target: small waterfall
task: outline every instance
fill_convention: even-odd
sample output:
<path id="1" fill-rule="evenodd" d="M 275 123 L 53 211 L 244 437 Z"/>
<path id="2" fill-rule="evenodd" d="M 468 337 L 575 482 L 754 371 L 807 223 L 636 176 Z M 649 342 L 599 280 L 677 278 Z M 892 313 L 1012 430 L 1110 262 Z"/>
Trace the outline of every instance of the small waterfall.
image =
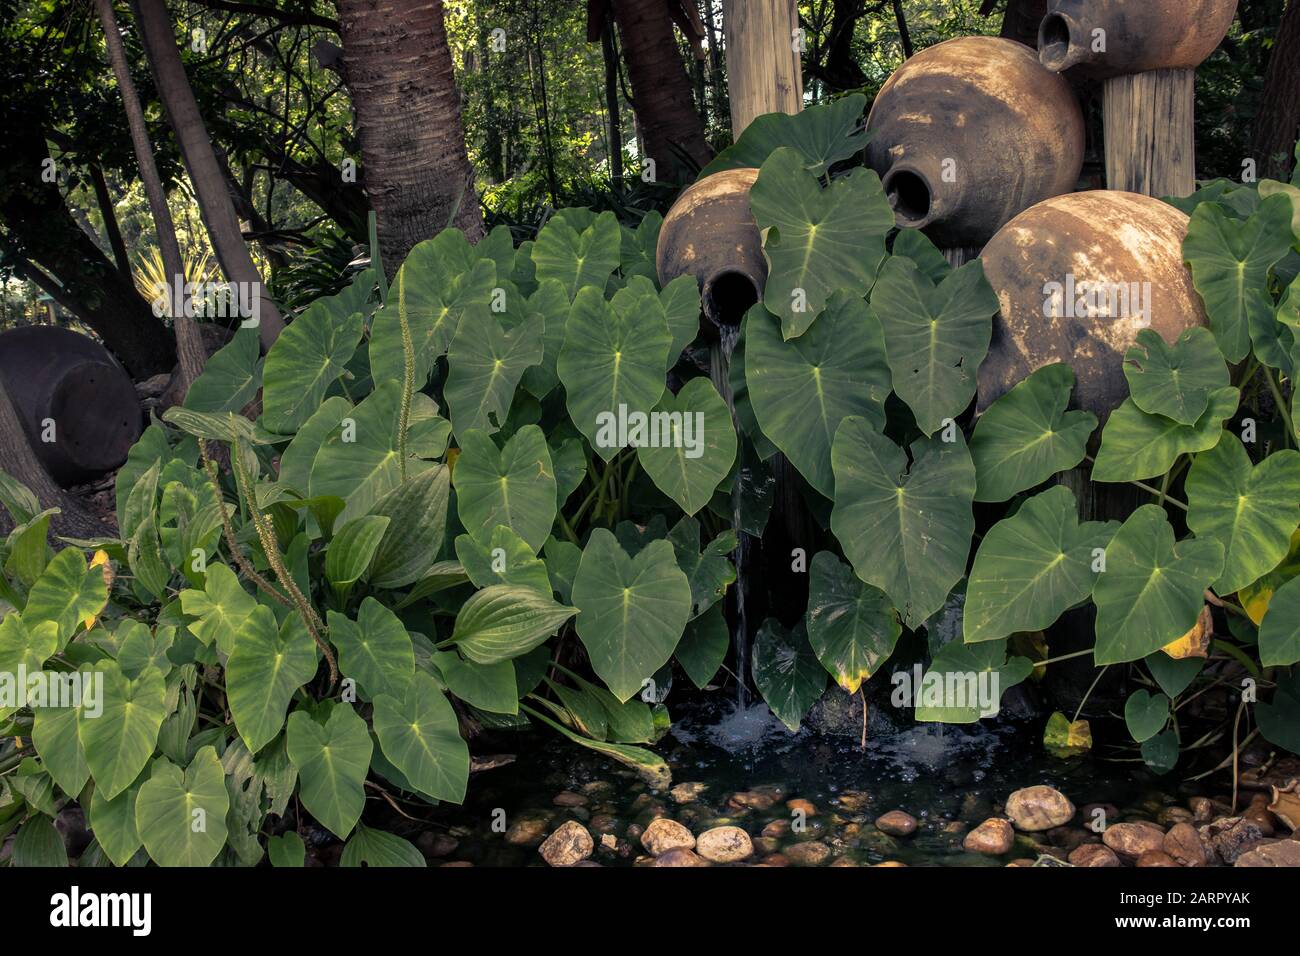
<path id="1" fill-rule="evenodd" d="M 747 674 L 749 659 L 749 639 L 746 612 L 746 572 L 751 542 L 742 529 L 741 515 L 742 491 L 738 466 L 737 477 L 732 489 L 732 522 L 738 543 L 732 557 L 736 570 L 735 594 L 736 598 L 736 617 L 733 639 L 736 660 L 735 669 L 738 685 L 738 706 L 742 709 L 748 705 Z M 721 326 L 719 340 L 710 347 L 710 370 L 713 383 L 727 403 L 737 435 L 743 435 L 736 413 L 734 395 L 730 382 L 730 360 L 740 336 L 740 325 Z"/>

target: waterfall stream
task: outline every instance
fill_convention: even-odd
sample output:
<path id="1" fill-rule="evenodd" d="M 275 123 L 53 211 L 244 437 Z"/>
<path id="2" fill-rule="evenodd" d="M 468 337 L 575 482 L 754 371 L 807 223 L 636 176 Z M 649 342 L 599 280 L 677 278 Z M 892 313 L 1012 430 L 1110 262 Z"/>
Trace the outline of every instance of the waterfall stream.
<path id="1" fill-rule="evenodd" d="M 732 525 L 737 537 L 737 546 L 732 556 L 736 571 L 735 596 L 736 615 L 732 638 L 735 655 L 735 674 L 738 685 L 738 705 L 742 709 L 748 705 L 747 678 L 749 647 L 746 613 L 746 571 L 750 547 L 749 537 L 743 532 L 741 519 L 742 491 L 739 465 L 731 493 L 732 507 Z M 730 382 L 730 364 L 732 355 L 740 336 L 740 325 L 721 326 L 719 339 L 710 348 L 710 372 L 713 383 L 726 402 L 738 437 L 743 434 L 736 414 L 734 395 Z"/>

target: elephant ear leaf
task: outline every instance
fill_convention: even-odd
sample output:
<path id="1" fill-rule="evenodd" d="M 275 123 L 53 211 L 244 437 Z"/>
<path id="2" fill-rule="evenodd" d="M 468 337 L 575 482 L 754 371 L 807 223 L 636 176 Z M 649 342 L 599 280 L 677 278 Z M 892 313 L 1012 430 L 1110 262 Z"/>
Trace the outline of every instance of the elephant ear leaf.
<path id="1" fill-rule="evenodd" d="M 254 398 L 259 388 L 263 387 L 262 377 L 263 363 L 257 329 L 251 328 L 240 328 L 230 341 L 207 360 L 200 375 L 190 386 L 183 403 L 185 407 L 203 412 L 239 411 Z"/>
<path id="2" fill-rule="evenodd" d="M 1167 724 L 1170 714 L 1170 699 L 1163 694 L 1152 695 L 1146 689 L 1137 689 L 1125 701 L 1124 715 L 1127 728 L 1135 741 L 1142 743 L 1156 736 Z"/>
<path id="3" fill-rule="evenodd" d="M 867 105 L 866 95 L 854 93 L 828 104 L 809 107 L 793 115 L 776 112 L 758 116 L 746 127 L 737 141 L 717 156 L 701 173 L 702 178 L 727 169 L 761 167 L 774 151 L 782 147 L 794 148 L 803 157 L 806 168 L 816 176 L 824 176 L 834 163 L 847 159 L 864 148 L 870 136 L 861 121 Z"/>
<path id="4" fill-rule="evenodd" d="M 461 452 L 453 472 L 459 516 L 468 533 L 481 544 L 489 544 L 497 525 L 508 527 L 536 552 L 546 540 L 557 512 L 557 488 L 549 448 L 540 427 L 528 424 L 514 434 L 500 450 L 486 433 L 471 429 L 460 436 Z"/>
<path id="5" fill-rule="evenodd" d="M 268 607 L 258 606 L 244 621 L 236 636 L 226 671 L 228 700 L 231 712 L 240 736 L 253 755 L 280 733 L 291 699 L 300 687 L 312 678 L 317 668 L 317 648 L 297 615 L 289 615 L 281 627 Z"/>
<path id="6" fill-rule="evenodd" d="M 755 684 L 774 714 L 793 732 L 797 732 L 803 718 L 826 689 L 827 674 L 810 645 L 802 620 L 791 631 L 786 631 L 775 619 L 767 619 L 761 626 L 755 638 L 751 661 Z"/>
<path id="7" fill-rule="evenodd" d="M 1207 409 L 1194 425 L 1184 425 L 1162 415 L 1144 413 L 1130 396 L 1112 413 L 1103 430 L 1101 444 L 1092 471 L 1092 480 L 1099 482 L 1124 482 L 1147 479 L 1167 473 L 1180 455 L 1208 451 L 1218 443 L 1224 421 L 1236 412 L 1240 396 L 1237 389 L 1230 386 L 1211 392 Z"/>
<path id="8" fill-rule="evenodd" d="M 588 223 L 578 222 L 571 218 L 557 214 L 542 228 L 532 249 L 531 258 L 536 268 L 536 277 L 539 283 L 551 278 L 560 281 L 571 301 L 582 288 L 593 287 L 603 291 L 610 276 L 620 265 L 622 234 L 618 220 L 612 212 L 603 212 Z"/>
<path id="9" fill-rule="evenodd" d="M 161 866 L 208 866 L 217 856 L 226 842 L 228 832 L 226 820 L 229 804 L 224 772 L 213 746 L 199 748 L 188 767 L 183 771 L 163 756 L 156 760 L 150 777 L 140 786 L 135 803 L 135 823 L 139 836 L 152 859 Z"/>
<path id="10" fill-rule="evenodd" d="M 1229 371 L 1210 330 L 1196 327 L 1185 330 L 1171 346 L 1153 329 L 1143 329 L 1137 334 L 1136 344 L 1125 353 L 1123 368 L 1134 404 L 1145 413 L 1164 416 L 1184 425 L 1194 425 L 1208 409 L 1211 394 L 1230 385 Z"/>
<path id="11" fill-rule="evenodd" d="M 370 767 L 373 745 L 366 723 L 348 704 L 328 703 L 322 709 L 320 723 L 304 710 L 298 710 L 289 716 L 286 735 L 288 757 L 299 776 L 301 801 L 308 812 L 320 823 L 341 839 L 345 839 L 357 823 L 365 803 L 364 782 Z"/>
<path id="12" fill-rule="evenodd" d="M 1188 539 L 1178 543 L 1163 509 L 1156 505 L 1142 505 L 1126 520 L 1105 548 L 1105 569 L 1099 576 L 1092 595 L 1097 608 L 1095 660 L 1098 665 L 1139 660 L 1181 637 L 1193 628 L 1204 604 L 1204 590 L 1222 573 L 1224 554 L 1222 545 L 1216 540 Z"/>
<path id="13" fill-rule="evenodd" d="M 78 715 L 78 732 L 97 791 L 103 790 L 104 799 L 111 800 L 129 787 L 149 762 L 157 744 L 159 731 L 166 716 L 166 688 L 163 676 L 156 670 L 147 670 L 135 680 L 128 679 L 115 662 L 101 662 L 98 666 L 104 673 L 103 704 L 99 715 L 93 716 L 84 710 Z"/>
<path id="14" fill-rule="evenodd" d="M 871 295 L 871 305 L 881 322 L 895 392 L 912 409 L 921 432 L 929 436 L 968 407 L 976 391 L 976 371 L 987 354 L 992 332 L 992 319 L 999 309 L 998 298 L 984 276 L 982 264 L 978 260 L 961 267 L 936 284 L 909 258 L 893 256 L 884 265 Z"/>
<path id="15" fill-rule="evenodd" d="M 1008 657 L 1006 641 L 990 641 L 972 645 L 954 639 L 941 647 L 934 655 L 930 667 L 922 678 L 920 687 L 915 689 L 915 720 L 923 722 L 957 723 L 964 724 L 995 716 L 999 712 L 1001 696 L 1008 690 L 1028 678 L 1034 667 L 1028 658 L 1017 656 Z M 947 688 L 954 688 L 956 692 L 949 694 Z"/>
<path id="16" fill-rule="evenodd" d="M 1266 667 L 1287 666 L 1300 662 L 1300 578 L 1295 578 L 1284 585 L 1274 594 L 1260 628 L 1259 643 L 1261 664 Z"/>
<path id="17" fill-rule="evenodd" d="M 808 606 L 806 620 L 808 639 L 819 661 L 847 694 L 856 693 L 862 682 L 878 671 L 891 655 L 902 630 L 884 592 L 859 580 L 850 567 L 839 561 L 833 553 L 822 551 L 814 557 L 810 569 Z"/>
<path id="18" fill-rule="evenodd" d="M 448 356 L 448 373 L 444 391 L 453 427 L 458 435 L 473 427 L 494 433 L 504 422 L 521 379 L 527 369 L 540 363 L 544 355 L 544 317 L 533 315 L 507 330 L 489 308 L 478 308 L 469 314 L 469 319 L 461 323 L 450 344 Z"/>
<path id="19" fill-rule="evenodd" d="M 764 163 L 749 195 L 756 222 L 764 236 L 764 250 L 770 265 L 763 298 L 768 310 L 779 317 L 784 339 L 798 338 L 825 307 L 832 292 L 842 288 L 861 296 L 870 291 L 885 255 L 884 238 L 895 224 L 895 216 L 876 173 L 864 168 L 856 169 L 823 188 L 800 151 L 785 146 L 774 151 Z"/>
<path id="20" fill-rule="evenodd" d="M 437 799 L 460 803 L 464 799 L 469 773 L 469 750 L 459 732 L 456 714 L 442 689 L 428 674 L 417 671 L 400 696 L 382 694 L 376 699 L 373 720 L 375 732 L 386 757 L 418 791 Z"/>
<path id="21" fill-rule="evenodd" d="M 657 437 L 667 437 L 669 442 L 638 446 L 638 458 L 655 485 L 677 503 L 687 515 L 693 515 L 708 503 L 717 487 L 730 472 L 737 450 L 737 439 L 729 409 L 707 376 L 690 380 L 675 396 L 667 391 L 654 411 L 655 415 L 667 416 L 668 428 L 661 430 L 650 425 Z"/>
<path id="22" fill-rule="evenodd" d="M 342 317 L 323 303 L 312 305 L 285 328 L 267 354 L 263 370 L 263 423 L 270 432 L 292 434 L 314 414 L 324 400 L 328 389 L 343 374 L 363 334 L 364 320 L 360 311 Z"/>
<path id="23" fill-rule="evenodd" d="M 1076 498 L 1069 489 L 1058 485 L 1026 501 L 1014 515 L 1001 521 L 988 532 L 981 543 L 968 582 L 963 616 L 964 640 L 969 643 L 997 640 L 1015 633 L 1043 630 L 1055 622 L 1064 611 L 1088 598 L 1094 587 L 1104 549 L 1119 526 L 1117 522 L 1078 522 Z"/>
<path id="24" fill-rule="evenodd" d="M 1097 417 L 1086 411 L 1066 411 L 1074 381 L 1074 371 L 1063 362 L 1040 368 L 1000 398 L 980 416 L 970 443 L 970 450 L 976 466 L 978 482 L 976 500 L 983 502 L 1005 501 L 1017 493 L 1035 487 L 1054 475 L 1075 466 L 1085 457 L 1088 440 L 1097 426 Z"/>

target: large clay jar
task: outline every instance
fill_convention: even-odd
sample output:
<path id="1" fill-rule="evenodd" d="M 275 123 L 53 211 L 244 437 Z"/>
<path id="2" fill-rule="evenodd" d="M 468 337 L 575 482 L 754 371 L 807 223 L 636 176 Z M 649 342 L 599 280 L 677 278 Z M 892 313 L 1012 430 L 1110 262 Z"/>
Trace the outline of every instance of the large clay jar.
<path id="1" fill-rule="evenodd" d="M 1032 372 L 1050 363 L 1067 362 L 1077 374 L 1076 404 L 1104 419 L 1128 394 L 1122 367 L 1123 356 L 1141 329 L 1150 326 L 1171 344 L 1186 328 L 1208 325 L 1202 302 L 1183 263 L 1182 248 L 1190 218 L 1167 203 L 1135 194 L 1111 191 L 1091 191 L 1053 198 L 1037 205 L 1012 220 L 986 245 L 981 256 L 986 276 L 1000 300 L 990 350 L 978 373 L 978 408 L 980 412 Z"/>
<path id="2" fill-rule="evenodd" d="M 122 464 L 141 431 L 141 410 L 132 382 L 121 366 L 102 346 L 87 336 L 66 329 L 49 326 L 29 326 L 0 333 L 0 375 L 34 451 L 53 479 L 64 487 L 96 478 Z"/>
<path id="3" fill-rule="evenodd" d="M 721 171 L 702 179 L 685 190 L 671 208 L 660 231 L 656 253 L 657 271 L 662 285 L 688 273 L 700 282 L 703 312 L 716 329 L 737 326 L 748 308 L 760 299 L 767 274 L 761 236 L 751 211 L 749 195 L 759 171 L 753 167 Z"/>
<path id="4" fill-rule="evenodd" d="M 1227 34 L 1238 5 L 1238 0 L 1052 0 L 1038 33 L 1041 64 L 1057 73 L 1074 67 L 1091 76 L 1107 77 L 1166 69 L 1192 69 L 1205 61 Z"/>
<path id="5" fill-rule="evenodd" d="M 1065 80 L 1042 67 L 1031 49 L 1012 40 L 989 37 L 964 37 L 940 43 L 908 59 L 883 86 L 868 117 L 867 163 L 880 175 L 901 227 L 922 228 L 940 247 L 980 246 L 1019 212 L 1040 201 L 1072 190 L 1077 186 L 1085 145 L 1085 123 L 1076 98 Z"/>

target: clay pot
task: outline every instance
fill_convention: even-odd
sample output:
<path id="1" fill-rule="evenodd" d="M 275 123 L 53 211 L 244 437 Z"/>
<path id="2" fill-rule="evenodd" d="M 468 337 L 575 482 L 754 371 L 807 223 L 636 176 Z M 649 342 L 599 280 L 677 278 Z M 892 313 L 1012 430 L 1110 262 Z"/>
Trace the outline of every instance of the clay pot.
<path id="1" fill-rule="evenodd" d="M 981 256 L 986 275 L 1000 301 L 1000 313 L 995 319 L 990 351 L 978 373 L 978 411 L 982 410 L 1036 369 L 1055 362 L 1068 362 L 1076 372 L 1076 404 L 1104 419 L 1129 393 L 1122 369 L 1123 356 L 1141 329 L 1150 326 L 1171 344 L 1188 327 L 1208 324 L 1202 302 L 1183 263 L 1182 248 L 1190 218 L 1168 204 L 1138 194 L 1110 191 L 1089 191 L 1050 199 L 1015 217 L 987 244 Z"/>
<path id="2" fill-rule="evenodd" d="M 1052 0 L 1040 27 L 1038 44 L 1042 65 L 1057 73 L 1073 68 L 1092 77 L 1110 77 L 1164 69 L 1194 69 L 1214 51 L 1225 36 L 1234 17 L 1239 0 Z M 1102 35 L 1095 31 L 1104 31 L 1105 51 L 1098 49 Z"/>
<path id="3" fill-rule="evenodd" d="M 1030 48 L 1010 40 L 988 37 L 966 37 L 943 42 L 912 57 L 885 83 L 868 117 L 867 163 L 880 175 L 901 227 L 921 228 L 941 247 L 980 246 L 1019 212 L 1047 198 L 1072 191 L 1077 186 L 1085 145 L 1085 127 L 1080 107 L 1066 80 L 1043 68 Z"/>
<path id="4" fill-rule="evenodd" d="M 717 172 L 688 187 L 679 197 L 666 216 L 659 236 L 656 253 L 657 271 L 662 285 L 684 274 L 694 275 L 701 285 L 703 314 L 710 320 L 713 335 L 720 328 L 737 326 L 747 310 L 760 299 L 767 274 L 761 236 L 750 208 L 749 193 L 759 171 L 753 167 Z"/>
<path id="5" fill-rule="evenodd" d="M 141 409 L 130 378 L 108 351 L 88 336 L 54 326 L 29 326 L 0 333 L 0 374 L 35 453 L 54 480 L 65 487 L 95 479 L 122 464 L 141 431 Z M 54 441 L 43 441 L 48 420 L 53 422 Z"/>

